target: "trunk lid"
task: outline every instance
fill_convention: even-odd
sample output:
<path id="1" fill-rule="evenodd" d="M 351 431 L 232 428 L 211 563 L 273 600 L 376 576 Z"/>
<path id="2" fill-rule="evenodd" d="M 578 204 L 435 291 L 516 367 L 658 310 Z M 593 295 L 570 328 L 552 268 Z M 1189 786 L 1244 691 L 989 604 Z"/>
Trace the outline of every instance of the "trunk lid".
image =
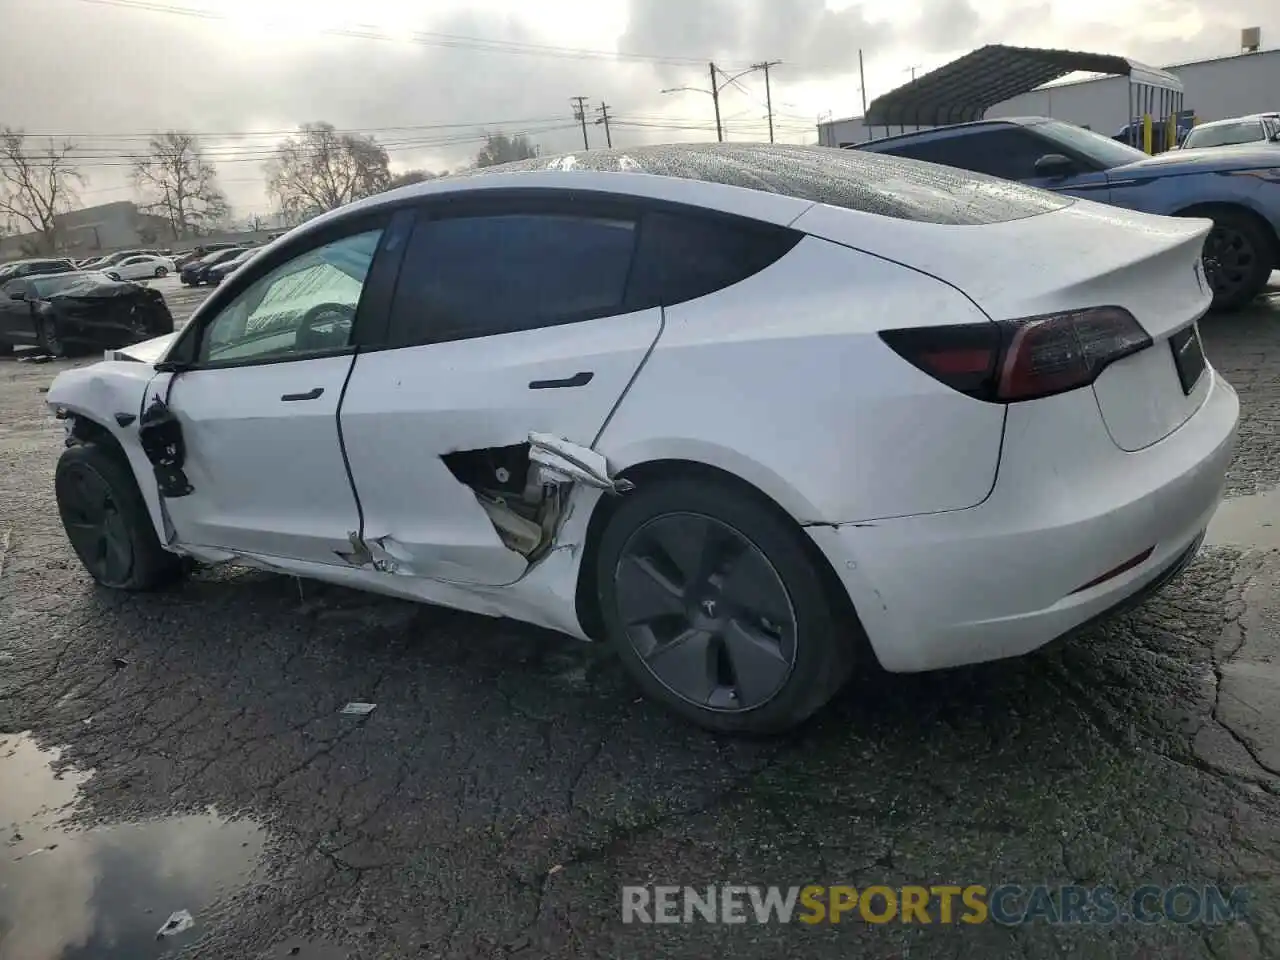
<path id="1" fill-rule="evenodd" d="M 1208 395 L 1208 368 L 1185 389 L 1178 368 L 1194 374 L 1199 341 L 1193 327 L 1213 299 L 1199 259 L 1212 222 L 1206 219 L 1158 217 L 1080 200 L 1061 210 L 1013 221 L 968 227 L 878 220 L 873 230 L 858 214 L 816 206 L 792 225 L 796 228 L 854 247 L 864 238 L 874 238 L 873 252 L 924 271 L 961 289 L 994 320 L 1014 319 L 1096 306 L 1119 306 L 1128 310 L 1151 337 L 1152 346 L 1115 363 L 1103 371 L 1093 386 L 1108 431 L 1121 449 L 1136 450 L 1161 440 L 1188 419 Z"/>

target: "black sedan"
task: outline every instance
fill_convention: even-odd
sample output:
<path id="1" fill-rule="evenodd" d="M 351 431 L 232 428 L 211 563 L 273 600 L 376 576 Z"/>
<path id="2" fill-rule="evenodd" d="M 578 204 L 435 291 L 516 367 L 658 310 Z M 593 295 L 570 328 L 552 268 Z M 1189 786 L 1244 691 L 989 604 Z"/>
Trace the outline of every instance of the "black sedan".
<path id="1" fill-rule="evenodd" d="M 249 260 L 256 251 L 248 249 L 241 252 L 238 256 L 206 268 L 204 274 L 205 282 L 218 286 L 223 280 Z"/>
<path id="2" fill-rule="evenodd" d="M 35 345 L 48 354 L 58 356 L 93 347 L 104 349 L 118 348 L 174 331 L 173 318 L 160 292 L 134 283 L 114 281 L 99 273 L 77 272 L 21 278 L 9 281 L 0 290 L 0 354 L 11 353 L 15 345 Z"/>
<path id="3" fill-rule="evenodd" d="M 185 285 L 197 286 L 210 281 L 207 272 L 209 268 L 233 259 L 244 252 L 244 248 L 235 247 L 214 251 L 198 259 L 189 262 L 182 266 L 180 273 L 181 282 Z"/>

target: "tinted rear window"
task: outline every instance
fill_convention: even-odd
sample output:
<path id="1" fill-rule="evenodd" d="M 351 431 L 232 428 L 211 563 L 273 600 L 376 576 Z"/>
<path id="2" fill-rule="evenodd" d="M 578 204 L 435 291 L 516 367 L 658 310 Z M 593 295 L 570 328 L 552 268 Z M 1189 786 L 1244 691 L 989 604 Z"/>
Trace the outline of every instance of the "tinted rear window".
<path id="1" fill-rule="evenodd" d="M 549 158 L 538 158 L 470 171 L 454 176 L 483 176 L 495 173 L 552 169 L 644 173 L 743 187 L 894 218 L 945 224 L 983 224 L 1015 220 L 1067 207 L 1074 200 L 1041 190 L 977 174 L 858 151 L 824 147 L 772 144 L 686 144 L 592 151 Z"/>

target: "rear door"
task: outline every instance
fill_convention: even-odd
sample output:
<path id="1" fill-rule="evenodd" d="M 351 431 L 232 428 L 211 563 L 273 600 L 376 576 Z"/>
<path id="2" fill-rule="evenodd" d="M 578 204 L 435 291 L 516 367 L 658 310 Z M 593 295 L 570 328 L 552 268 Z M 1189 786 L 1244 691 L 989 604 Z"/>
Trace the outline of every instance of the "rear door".
<path id="1" fill-rule="evenodd" d="M 505 546 L 471 488 L 455 477 L 441 457 L 454 452 L 505 448 L 526 443 L 531 432 L 549 433 L 591 447 L 662 330 L 661 308 L 629 309 L 624 298 L 637 235 L 637 216 L 628 206 L 572 197 L 514 198 L 443 202 L 423 210 L 407 249 L 398 281 L 386 349 L 359 355 L 341 409 L 342 432 L 354 483 L 363 511 L 365 543 L 376 541 L 397 558 L 399 574 L 497 586 L 518 580 L 528 567 L 524 557 Z"/>

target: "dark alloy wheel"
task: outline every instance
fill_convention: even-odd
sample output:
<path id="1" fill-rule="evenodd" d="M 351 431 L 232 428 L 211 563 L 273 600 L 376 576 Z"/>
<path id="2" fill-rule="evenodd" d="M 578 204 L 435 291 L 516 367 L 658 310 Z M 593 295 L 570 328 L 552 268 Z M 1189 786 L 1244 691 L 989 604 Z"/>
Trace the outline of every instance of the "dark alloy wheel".
<path id="1" fill-rule="evenodd" d="M 162 266 L 158 266 L 155 271 L 155 278 L 163 278 L 167 275 L 168 271 L 166 267 Z"/>
<path id="2" fill-rule="evenodd" d="M 688 513 L 672 513 L 650 521 L 629 536 L 614 574 L 618 608 L 630 644 L 655 678 L 674 694 L 700 708 L 722 711 L 749 710 L 763 705 L 781 689 L 794 666 L 796 620 L 787 590 L 764 554 L 739 531 L 714 518 Z"/>
<path id="3" fill-rule="evenodd" d="M 1206 278 L 1213 292 L 1213 308 L 1220 310 L 1235 310 L 1247 305 L 1264 289 L 1271 271 L 1271 247 L 1262 229 L 1249 215 L 1223 211 L 1213 214 L 1214 225 L 1205 242 L 1203 257 Z"/>
<path id="4" fill-rule="evenodd" d="M 692 722 L 720 733 L 775 734 L 797 726 L 830 700 L 851 673 L 861 629 L 855 618 L 841 616 L 845 608 L 800 528 L 778 508 L 739 482 L 711 474 L 648 480 L 627 494 L 612 512 L 598 542 L 594 568 L 599 608 L 609 642 L 644 693 Z"/>
<path id="5" fill-rule="evenodd" d="M 107 480 L 89 465 L 76 462 L 63 473 L 58 492 L 64 526 L 74 550 L 94 579 L 105 586 L 119 587 L 128 582 L 134 563 L 132 539 L 116 498 Z"/>
<path id="6" fill-rule="evenodd" d="M 71 545 L 88 572 L 102 586 L 126 590 L 149 590 L 175 579 L 185 568 L 181 558 L 162 549 L 134 477 L 122 454 L 92 442 L 67 448 L 60 457 L 55 476 L 55 490 L 60 517 Z"/>

